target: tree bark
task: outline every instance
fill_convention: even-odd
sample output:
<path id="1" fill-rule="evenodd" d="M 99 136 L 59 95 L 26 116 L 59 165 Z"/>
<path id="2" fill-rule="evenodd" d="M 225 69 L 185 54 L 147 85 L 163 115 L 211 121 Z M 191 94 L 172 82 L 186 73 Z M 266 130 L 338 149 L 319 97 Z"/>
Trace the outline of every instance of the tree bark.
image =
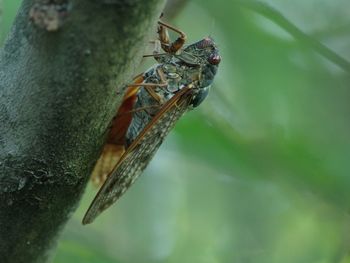
<path id="1" fill-rule="evenodd" d="M 62 25 L 55 30 L 43 27 L 30 20 L 34 4 L 60 3 L 65 1 L 59 0 L 41 1 L 24 0 L 3 48 L 0 52 L 0 228 L 0 261 L 4 263 L 11 262 L 48 262 L 60 232 L 77 205 L 102 146 L 110 122 L 121 100 L 125 85 L 130 79 L 142 58 L 143 50 L 155 29 L 156 23 L 163 6 L 163 0 L 71 0 Z"/>

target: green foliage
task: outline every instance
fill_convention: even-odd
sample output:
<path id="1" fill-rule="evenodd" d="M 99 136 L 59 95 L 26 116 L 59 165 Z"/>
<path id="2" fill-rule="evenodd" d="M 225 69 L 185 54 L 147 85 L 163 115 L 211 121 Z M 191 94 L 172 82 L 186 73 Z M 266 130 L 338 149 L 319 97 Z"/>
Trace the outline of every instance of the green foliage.
<path id="1" fill-rule="evenodd" d="M 95 189 L 89 189 L 80 206 L 64 233 L 54 262 L 222 262 L 311 263 L 350 262 L 348 247 L 349 242 L 350 170 L 349 74 L 339 61 L 350 59 L 350 19 L 348 13 L 350 2 L 345 0 L 328 1 L 322 0 L 265 0 L 276 10 L 251 2 L 193 0 L 174 23 L 188 34 L 189 42 L 197 40 L 209 34 L 215 38 L 220 48 L 223 59 L 219 74 L 208 99 L 199 109 L 188 114 L 178 124 L 138 183 L 115 205 L 89 226 L 80 226 L 80 220 L 94 194 Z M 6 0 L 3 21 L 11 21 L 15 1 Z M 287 30 L 295 25 L 307 35 L 301 36 Z M 317 49 L 322 42 L 328 49 Z"/>
<path id="2" fill-rule="evenodd" d="M 79 243 L 75 241 L 71 242 L 67 241 L 68 242 L 63 242 L 59 244 L 58 251 L 60 252 L 57 256 L 56 255 L 55 262 L 60 263 L 72 262 L 79 263 L 84 263 L 88 262 L 93 263 L 98 263 L 102 262 L 107 263 L 117 263 L 116 259 L 108 258 L 103 254 L 103 251 L 99 251 L 87 250 L 87 246 L 85 246 L 84 242 Z"/>

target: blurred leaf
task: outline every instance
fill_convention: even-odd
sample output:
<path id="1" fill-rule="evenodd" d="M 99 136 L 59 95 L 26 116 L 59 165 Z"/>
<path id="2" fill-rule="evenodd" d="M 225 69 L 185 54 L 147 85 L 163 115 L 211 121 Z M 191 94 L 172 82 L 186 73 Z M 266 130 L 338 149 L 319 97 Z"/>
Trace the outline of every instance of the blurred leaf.
<path id="1" fill-rule="evenodd" d="M 104 254 L 103 252 L 95 251 L 92 249 L 87 250 L 85 245 L 80 243 L 74 242 L 70 242 L 66 241 L 68 242 L 61 242 L 58 248 L 59 252 L 57 256 L 56 255 L 54 263 L 64 263 L 68 262 L 83 263 L 89 262 L 90 263 L 117 263 L 116 259 L 107 258 Z"/>
<path id="2" fill-rule="evenodd" d="M 1 14 L 1 18 L 0 29 L 1 27 L 0 33 L 1 31 L 0 39 L 0 43 L 3 43 L 4 40 L 9 31 L 16 14 L 18 9 L 21 2 L 20 0 L 2 0 L 1 3 L 1 10 L 2 10 Z"/>

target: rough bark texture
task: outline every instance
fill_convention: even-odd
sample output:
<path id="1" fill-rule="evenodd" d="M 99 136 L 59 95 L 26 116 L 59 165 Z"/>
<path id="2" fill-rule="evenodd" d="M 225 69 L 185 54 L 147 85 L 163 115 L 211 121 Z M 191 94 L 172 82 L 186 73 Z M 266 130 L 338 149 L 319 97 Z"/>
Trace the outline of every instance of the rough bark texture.
<path id="1" fill-rule="evenodd" d="M 163 6 L 163 0 L 72 0 L 67 18 L 63 26 L 56 31 L 50 32 L 33 24 L 29 19 L 29 13 L 34 1 L 24 0 L 11 31 L 0 54 L 0 261 L 4 263 L 11 262 L 48 262 L 60 231 L 77 205 L 101 148 L 110 121 L 122 97 L 123 85 L 129 81 L 142 57 L 143 49 L 155 28 L 156 22 Z"/>

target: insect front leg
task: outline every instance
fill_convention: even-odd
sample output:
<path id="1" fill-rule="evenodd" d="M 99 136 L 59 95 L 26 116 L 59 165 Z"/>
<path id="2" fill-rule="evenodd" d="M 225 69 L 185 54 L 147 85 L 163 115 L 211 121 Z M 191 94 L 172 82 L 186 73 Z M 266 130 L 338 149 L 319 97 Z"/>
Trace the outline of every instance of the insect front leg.
<path id="1" fill-rule="evenodd" d="M 185 33 L 182 31 L 172 26 L 161 21 L 158 21 L 158 26 L 159 24 L 158 30 L 158 34 L 162 49 L 166 52 L 169 53 L 175 53 L 180 49 L 181 49 L 185 42 L 187 37 Z M 171 42 L 170 43 L 170 39 L 167 28 L 168 29 L 172 30 L 180 35 L 175 41 Z"/>
<path id="2" fill-rule="evenodd" d="M 170 46 L 170 39 L 169 34 L 167 28 L 160 24 L 160 22 L 157 23 L 159 23 L 158 28 L 157 34 L 158 33 L 159 40 L 162 46 L 165 46 L 165 48 L 163 47 L 164 50 Z M 155 50 L 156 48 L 156 41 L 155 43 Z"/>
<path id="3" fill-rule="evenodd" d="M 162 61 L 161 57 L 170 53 L 170 54 L 174 54 L 183 47 L 184 44 L 187 38 L 186 34 L 182 31 L 168 24 L 161 21 L 158 21 L 158 32 L 157 30 L 159 40 L 151 41 L 152 44 L 154 44 L 154 50 L 152 55 L 145 55 L 142 57 L 155 57 L 155 58 L 158 62 L 162 63 Z M 168 29 L 172 30 L 180 35 L 175 41 L 171 42 L 168 31 Z M 160 52 L 162 48 L 166 52 L 164 53 Z"/>

